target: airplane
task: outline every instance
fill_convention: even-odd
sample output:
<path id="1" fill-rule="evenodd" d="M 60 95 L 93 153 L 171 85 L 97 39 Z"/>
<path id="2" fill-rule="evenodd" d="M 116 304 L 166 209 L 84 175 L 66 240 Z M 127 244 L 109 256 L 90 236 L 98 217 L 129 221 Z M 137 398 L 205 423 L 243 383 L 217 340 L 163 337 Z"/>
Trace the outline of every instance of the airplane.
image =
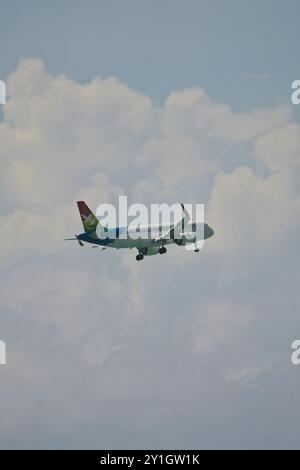
<path id="1" fill-rule="evenodd" d="M 135 248 L 139 251 L 135 259 L 140 262 L 144 257 L 159 254 L 164 254 L 168 251 L 165 245 L 171 244 L 175 244 L 179 246 L 185 246 L 193 243 L 195 252 L 199 252 L 197 241 L 208 239 L 214 235 L 214 230 L 207 224 L 189 220 L 190 216 L 182 203 L 182 218 L 175 224 L 167 224 L 137 225 L 133 226 L 108 228 L 101 225 L 101 223 L 84 201 L 77 201 L 77 203 L 83 226 L 84 232 L 72 238 L 67 238 L 63 240 L 77 240 L 80 246 L 88 243 L 103 250 L 107 248 L 114 248 L 118 249 L 125 248 L 130 249 Z M 98 235 L 105 232 L 105 237 Z"/>

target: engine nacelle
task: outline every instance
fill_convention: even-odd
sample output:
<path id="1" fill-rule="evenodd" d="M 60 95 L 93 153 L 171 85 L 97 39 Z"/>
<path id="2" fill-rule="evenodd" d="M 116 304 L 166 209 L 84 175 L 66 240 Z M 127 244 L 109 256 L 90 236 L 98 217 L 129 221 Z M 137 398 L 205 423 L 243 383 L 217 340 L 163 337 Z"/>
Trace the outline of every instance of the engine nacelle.
<path id="1" fill-rule="evenodd" d="M 190 243 L 194 243 L 196 240 L 196 236 L 195 232 L 186 232 L 184 233 L 183 234 L 183 244 L 185 245 Z"/>
<path id="2" fill-rule="evenodd" d="M 194 232 L 185 232 L 183 233 L 182 233 L 180 238 L 176 239 L 174 239 L 174 242 L 178 245 L 184 246 L 190 243 L 194 243 L 196 240 L 196 236 Z"/>
<path id="3" fill-rule="evenodd" d="M 146 256 L 148 256 L 157 255 L 159 252 L 160 247 L 158 246 L 150 246 L 152 247 L 148 247 L 143 250 L 143 254 Z"/>

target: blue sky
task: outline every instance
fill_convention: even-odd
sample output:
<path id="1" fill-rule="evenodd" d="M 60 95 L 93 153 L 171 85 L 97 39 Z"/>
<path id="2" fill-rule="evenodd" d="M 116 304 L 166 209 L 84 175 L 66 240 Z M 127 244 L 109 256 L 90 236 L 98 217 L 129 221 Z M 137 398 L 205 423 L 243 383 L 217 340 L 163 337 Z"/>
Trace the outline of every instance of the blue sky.
<path id="1" fill-rule="evenodd" d="M 29 1 L 25 2 L 13 0 L 9 2 L 1 2 L 0 31 L 0 72 L 4 77 L 14 69 L 20 57 L 39 57 L 45 62 L 49 71 L 55 74 L 65 73 L 80 81 L 88 81 L 97 76 L 115 75 L 132 87 L 145 93 L 160 103 L 171 90 L 200 85 L 207 93 L 239 110 L 290 100 L 290 84 L 299 74 L 299 63 L 297 59 L 298 29 L 300 6 L 297 0 L 282 2 L 278 0 L 253 0 L 201 1 L 155 0 L 150 2 L 134 0 L 122 1 L 99 1 L 90 0 L 86 2 L 66 0 L 49 2 Z"/>

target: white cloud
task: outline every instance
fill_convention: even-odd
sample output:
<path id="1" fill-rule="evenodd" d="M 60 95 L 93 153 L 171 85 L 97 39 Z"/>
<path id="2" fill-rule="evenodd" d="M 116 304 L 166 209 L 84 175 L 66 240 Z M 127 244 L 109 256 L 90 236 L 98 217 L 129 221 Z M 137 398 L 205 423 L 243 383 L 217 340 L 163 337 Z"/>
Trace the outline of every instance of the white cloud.
<path id="1" fill-rule="evenodd" d="M 208 217 L 215 230 L 215 241 L 214 245 L 218 251 L 230 250 L 238 253 L 242 251 L 246 253 L 259 248 L 265 250 L 272 247 L 273 243 L 289 232 L 294 225 L 298 223 L 299 211 L 299 195 L 290 176 L 284 172 L 273 174 L 265 178 L 254 173 L 252 169 L 245 167 L 239 167 L 229 174 L 221 173 L 217 175 L 211 196 Z"/>
<path id="2" fill-rule="evenodd" d="M 280 107 L 272 109 L 258 109 L 248 113 L 235 113 L 229 106 L 216 103 L 212 100 L 200 89 L 192 89 L 184 91 L 172 93 L 167 99 L 164 111 L 163 129 L 165 133 L 170 133 L 177 134 L 183 132 L 188 135 L 192 134 L 194 138 L 209 140 L 218 139 L 225 142 L 233 142 L 235 143 L 247 141 L 255 138 L 268 130 L 280 125 L 284 125 L 289 121 L 291 113 L 289 107 Z"/>
<path id="3" fill-rule="evenodd" d="M 293 171 L 298 168 L 299 170 L 300 158 L 300 126 L 295 123 L 291 123 L 285 126 L 276 126 L 258 138 L 255 144 L 255 153 L 259 162 L 262 162 L 271 172 L 282 171 Z"/>
<path id="4" fill-rule="evenodd" d="M 225 376 L 226 381 L 233 383 L 239 383 L 247 385 L 254 383 L 263 378 L 272 372 L 272 367 L 270 366 L 259 367 L 255 366 L 249 366 L 249 365 L 237 370 L 231 370 L 226 371 Z"/>

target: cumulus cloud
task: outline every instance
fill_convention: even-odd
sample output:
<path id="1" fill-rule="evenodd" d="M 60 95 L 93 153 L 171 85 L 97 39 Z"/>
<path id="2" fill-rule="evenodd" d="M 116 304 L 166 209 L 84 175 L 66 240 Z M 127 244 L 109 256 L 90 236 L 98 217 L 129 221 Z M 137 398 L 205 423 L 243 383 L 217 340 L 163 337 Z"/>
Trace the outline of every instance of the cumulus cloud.
<path id="1" fill-rule="evenodd" d="M 1 440 L 3 447 L 123 447 L 187 447 L 195 445 L 196 434 L 206 447 L 211 447 L 222 422 L 253 404 L 250 396 L 234 388 L 237 382 L 255 382 L 258 404 L 252 415 L 261 420 L 264 415 L 264 395 L 281 381 L 274 371 L 274 357 L 279 358 L 282 370 L 290 336 L 298 324 L 294 309 L 298 293 L 289 280 L 298 274 L 296 265 L 286 278 L 273 273 L 284 273 L 297 242 L 294 235 L 299 228 L 299 129 L 288 106 L 283 106 L 240 113 L 214 100 L 199 88 L 172 92 L 162 105 L 156 107 L 149 97 L 135 91 L 114 77 L 97 78 L 83 85 L 65 76 L 51 76 L 39 59 L 25 59 L 7 79 L 8 98 L 0 128 L 1 194 L 1 335 L 8 345 L 8 367 L 0 370 L 5 385 L 0 389 Z M 120 194 L 128 194 L 129 202 L 205 202 L 206 220 L 215 228 L 215 237 L 208 241 L 199 255 L 174 247 L 167 256 L 150 258 L 137 264 L 133 252 L 101 251 L 60 240 L 82 230 L 74 201 L 84 198 L 93 209 L 101 202 L 116 202 Z M 243 433 L 228 435 L 225 445 L 243 445 Z M 254 447 L 264 435 L 262 430 L 258 438 L 254 432 L 250 440 Z M 283 327 L 282 309 L 294 328 Z M 277 394 L 272 404 L 280 409 L 281 399 Z M 266 428 L 265 433 L 272 436 L 272 429 Z M 23 398 L 18 400 L 16 388 Z"/>
<path id="2" fill-rule="evenodd" d="M 292 177 L 285 172 L 273 174 L 265 178 L 248 167 L 239 167 L 229 174 L 220 172 L 217 176 L 211 193 L 209 217 L 216 229 L 216 240 L 215 249 L 222 251 L 227 250 L 240 252 L 272 248 L 273 242 L 281 238 L 286 234 L 298 223 L 299 213 L 299 196 Z"/>
<path id="3" fill-rule="evenodd" d="M 271 172 L 282 171 L 288 172 L 295 171 L 299 167 L 300 143 L 300 128 L 298 124 L 294 123 L 290 123 L 284 126 L 276 126 L 260 136 L 255 143 L 255 153 L 258 160 L 262 162 Z"/>

